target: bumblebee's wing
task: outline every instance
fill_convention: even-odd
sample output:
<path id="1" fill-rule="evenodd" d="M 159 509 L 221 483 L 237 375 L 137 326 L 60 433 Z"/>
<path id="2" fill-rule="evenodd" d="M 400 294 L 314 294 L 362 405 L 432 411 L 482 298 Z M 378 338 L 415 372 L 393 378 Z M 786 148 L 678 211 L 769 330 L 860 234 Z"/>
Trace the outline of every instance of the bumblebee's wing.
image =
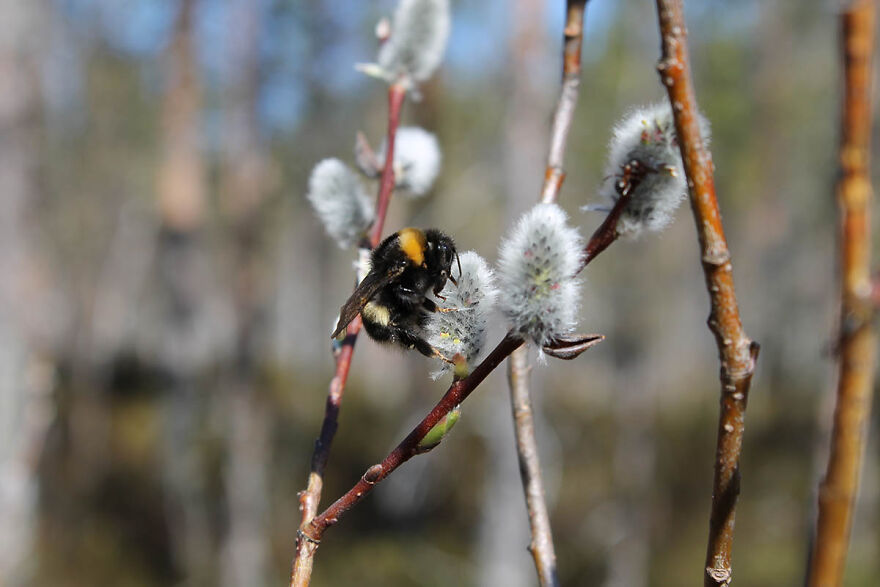
<path id="1" fill-rule="evenodd" d="M 348 325 L 371 299 L 375 296 L 378 291 L 397 277 L 403 272 L 402 269 L 383 274 L 378 273 L 374 271 L 370 271 L 357 287 L 349 298 L 342 307 L 340 311 L 340 317 L 335 329 L 330 338 L 336 338 Z"/>

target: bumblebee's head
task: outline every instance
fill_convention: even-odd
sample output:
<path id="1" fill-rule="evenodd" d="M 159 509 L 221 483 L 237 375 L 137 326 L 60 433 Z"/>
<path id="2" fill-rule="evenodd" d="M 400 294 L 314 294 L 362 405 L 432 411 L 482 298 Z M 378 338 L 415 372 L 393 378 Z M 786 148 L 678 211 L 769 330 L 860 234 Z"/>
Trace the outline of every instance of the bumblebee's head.
<path id="1" fill-rule="evenodd" d="M 456 285 L 458 284 L 452 274 L 452 264 L 458 257 L 454 242 L 449 236 L 435 229 L 431 229 L 426 232 L 427 263 L 429 268 L 436 272 L 440 278 L 444 281 L 448 279 Z M 459 262 L 459 275 L 461 271 Z"/>

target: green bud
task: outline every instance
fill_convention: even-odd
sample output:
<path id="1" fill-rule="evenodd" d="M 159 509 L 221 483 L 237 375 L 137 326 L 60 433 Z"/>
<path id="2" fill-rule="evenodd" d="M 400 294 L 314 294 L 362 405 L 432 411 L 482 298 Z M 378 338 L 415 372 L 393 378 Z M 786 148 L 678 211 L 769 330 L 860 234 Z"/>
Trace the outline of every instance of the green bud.
<path id="1" fill-rule="evenodd" d="M 467 359 L 461 353 L 457 353 L 453 356 L 454 370 L 453 368 L 454 376 L 454 380 L 458 380 L 463 379 L 469 375 L 469 367 Z"/>
<path id="2" fill-rule="evenodd" d="M 460 418 L 461 412 L 460 406 L 457 406 L 452 410 L 431 429 L 419 443 L 416 450 L 416 454 L 422 454 L 428 452 L 437 446 L 453 428 Z"/>

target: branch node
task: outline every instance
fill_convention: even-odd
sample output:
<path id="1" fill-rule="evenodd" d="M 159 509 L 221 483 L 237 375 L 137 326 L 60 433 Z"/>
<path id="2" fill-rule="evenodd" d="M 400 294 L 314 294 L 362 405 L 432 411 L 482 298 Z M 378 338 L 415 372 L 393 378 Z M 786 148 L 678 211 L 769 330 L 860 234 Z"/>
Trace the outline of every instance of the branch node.
<path id="1" fill-rule="evenodd" d="M 731 584 L 732 574 L 730 567 L 722 567 L 713 568 L 708 566 L 706 569 L 707 576 L 718 585 L 721 587 L 726 587 Z"/>
<path id="2" fill-rule="evenodd" d="M 730 261 L 730 255 L 729 251 L 725 249 L 724 250 L 712 249 L 714 250 L 709 250 L 703 255 L 702 260 L 704 264 L 722 268 L 726 270 L 730 267 L 725 267 Z"/>
<path id="3" fill-rule="evenodd" d="M 320 545 L 320 539 L 314 538 L 301 529 L 297 530 L 297 535 L 298 539 L 311 543 L 317 546 Z"/>
<path id="4" fill-rule="evenodd" d="M 376 464 L 371 467 L 366 471 L 362 477 L 363 481 L 371 485 L 375 485 L 377 482 L 381 480 L 381 476 L 384 471 L 381 464 Z"/>

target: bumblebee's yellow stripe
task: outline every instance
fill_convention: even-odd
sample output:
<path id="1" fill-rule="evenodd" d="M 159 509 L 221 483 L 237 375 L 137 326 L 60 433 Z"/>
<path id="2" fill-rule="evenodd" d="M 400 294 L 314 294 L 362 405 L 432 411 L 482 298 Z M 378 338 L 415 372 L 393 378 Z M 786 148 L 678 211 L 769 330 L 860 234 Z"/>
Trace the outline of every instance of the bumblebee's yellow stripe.
<path id="1" fill-rule="evenodd" d="M 416 265 L 420 265 L 424 263 L 424 253 L 426 245 L 426 241 L 424 233 L 420 230 L 413 228 L 405 228 L 398 232 L 398 238 L 401 248 L 404 252 Z"/>
<path id="2" fill-rule="evenodd" d="M 368 302 L 363 308 L 362 313 L 365 318 L 382 326 L 388 326 L 390 319 L 390 312 L 388 308 L 379 304 L 372 302 Z"/>

